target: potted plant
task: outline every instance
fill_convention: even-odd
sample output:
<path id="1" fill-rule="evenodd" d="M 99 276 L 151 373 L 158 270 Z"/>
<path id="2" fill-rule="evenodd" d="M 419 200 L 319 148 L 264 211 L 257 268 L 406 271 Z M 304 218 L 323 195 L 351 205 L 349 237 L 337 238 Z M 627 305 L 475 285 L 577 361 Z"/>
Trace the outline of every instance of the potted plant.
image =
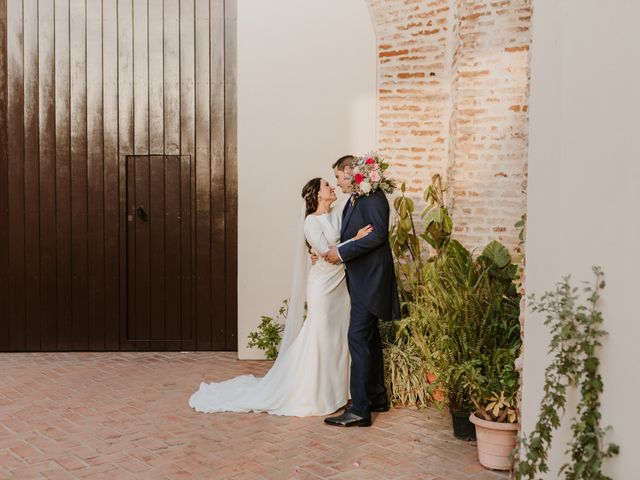
<path id="1" fill-rule="evenodd" d="M 513 282 L 517 275 L 517 267 L 513 264 L 506 248 L 498 242 L 491 242 L 477 258 L 459 242 L 451 239 L 452 222 L 447 210 L 440 178 L 434 175 L 432 184 L 425 192 L 426 207 L 423 216 L 425 231 L 419 236 L 413 221 L 414 203 L 405 194 L 405 184 L 401 188 L 401 194 L 393 201 L 398 218 L 390 235 L 391 244 L 396 258 L 397 273 L 406 319 L 400 325 L 384 353 L 394 398 L 412 402 L 435 400 L 440 406 L 449 405 L 455 437 L 475 441 L 475 427 L 468 418 L 475 408 L 472 396 L 473 383 L 469 380 L 472 373 L 482 372 L 483 355 L 514 344 L 519 348 L 519 297 Z M 421 239 L 429 244 L 434 255 L 423 261 Z"/>
<path id="2" fill-rule="evenodd" d="M 519 310 L 519 297 L 513 282 L 517 274 L 517 267 L 512 263 L 507 249 L 497 241 L 491 242 L 477 258 L 457 241 L 453 240 L 449 244 L 445 254 L 442 259 L 434 263 L 428 274 L 433 276 L 426 282 L 421 296 L 424 300 L 423 317 L 427 333 L 424 348 L 430 355 L 431 361 L 430 370 L 434 372 L 441 387 L 446 393 L 456 438 L 475 439 L 475 430 L 469 419 L 471 413 L 477 408 L 474 404 L 474 395 L 477 396 L 479 380 L 490 374 L 486 366 L 497 352 L 517 352 L 520 347 Z"/>
<path id="3" fill-rule="evenodd" d="M 423 338 L 414 338 L 429 360 L 429 370 L 435 374 L 437 386 L 445 392 L 445 399 L 441 404 L 448 405 L 452 420 L 454 435 L 458 438 L 466 440 L 475 440 L 475 429 L 468 419 L 472 406 L 464 374 L 468 368 L 467 363 L 473 360 L 477 347 L 474 332 L 465 333 L 475 321 L 473 318 L 479 311 L 473 307 L 474 286 L 477 282 L 475 263 L 471 253 L 456 240 L 450 242 L 445 253 L 425 271 L 425 279 L 418 296 L 419 300 L 412 307 L 414 314 L 419 317 L 423 325 L 422 331 L 427 332 Z"/>
<path id="4" fill-rule="evenodd" d="M 517 275 L 517 266 L 512 263 L 507 250 L 496 242 L 491 242 L 478 259 L 487 276 L 488 309 L 490 313 L 486 322 L 480 325 L 480 335 L 489 340 L 482 343 L 473 362 L 468 362 L 465 377 L 474 411 L 468 418 L 475 425 L 480 463 L 487 468 L 499 470 L 510 470 L 512 462 L 510 456 L 516 443 L 516 435 L 519 427 L 516 403 L 519 375 L 515 365 L 521 346 L 519 314 L 519 295 L 513 282 Z"/>
<path id="5" fill-rule="evenodd" d="M 519 429 L 516 399 L 518 384 L 518 373 L 515 368 L 515 361 L 518 354 L 519 344 L 515 342 L 510 348 L 501 348 L 496 350 L 489 355 L 483 355 L 475 370 L 468 373 L 471 397 L 475 410 L 469 418 L 476 428 L 478 454 L 480 463 L 487 468 L 497 470 L 509 470 L 512 464 L 511 454 L 516 444 L 516 436 Z"/>

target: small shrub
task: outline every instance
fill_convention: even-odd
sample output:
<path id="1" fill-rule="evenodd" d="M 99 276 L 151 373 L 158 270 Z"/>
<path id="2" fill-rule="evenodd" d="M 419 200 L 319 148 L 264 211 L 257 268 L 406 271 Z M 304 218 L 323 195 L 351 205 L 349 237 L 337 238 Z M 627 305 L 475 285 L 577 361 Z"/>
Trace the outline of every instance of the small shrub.
<path id="1" fill-rule="evenodd" d="M 275 318 L 263 315 L 260 323 L 256 331 L 251 332 L 248 336 L 249 340 L 247 347 L 252 348 L 257 348 L 265 351 L 266 359 L 274 360 L 277 358 L 278 350 L 282 337 L 282 333 L 284 329 L 284 319 L 286 319 L 287 307 L 287 300 L 284 300 Z M 282 322 L 277 321 L 282 319 Z"/>

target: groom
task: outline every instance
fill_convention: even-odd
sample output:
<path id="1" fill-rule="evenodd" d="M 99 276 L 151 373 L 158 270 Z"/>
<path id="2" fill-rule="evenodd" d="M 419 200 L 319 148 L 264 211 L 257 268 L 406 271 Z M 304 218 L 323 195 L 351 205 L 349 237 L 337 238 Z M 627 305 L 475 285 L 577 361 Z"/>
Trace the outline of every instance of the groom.
<path id="1" fill-rule="evenodd" d="M 356 198 L 353 193 L 352 176 L 355 158 L 349 155 L 340 158 L 332 165 L 338 185 L 344 193 L 351 194 L 351 199 L 347 202 L 343 211 L 341 234 L 341 241 L 353 238 L 359 229 L 370 224 L 374 227 L 373 232 L 361 239 L 331 247 L 325 258 L 330 263 L 345 263 L 347 283 L 351 299 L 351 309 L 348 339 L 351 360 L 350 390 L 352 403 L 341 415 L 324 419 L 327 424 L 337 426 L 371 426 L 371 412 L 383 412 L 389 410 L 389 401 L 384 380 L 384 368 L 381 342 L 378 327 L 378 319 L 391 320 L 400 318 L 400 313 L 393 259 L 388 239 L 389 223 L 389 206 L 385 193 L 379 189 L 367 196 Z"/>

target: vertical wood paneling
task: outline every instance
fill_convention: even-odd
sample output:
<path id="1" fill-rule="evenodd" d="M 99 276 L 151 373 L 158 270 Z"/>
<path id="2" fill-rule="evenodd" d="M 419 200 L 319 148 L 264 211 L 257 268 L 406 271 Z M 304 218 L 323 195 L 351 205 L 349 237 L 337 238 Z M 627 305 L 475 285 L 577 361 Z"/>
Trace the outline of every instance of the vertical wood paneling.
<path id="1" fill-rule="evenodd" d="M 134 126 L 133 94 L 134 90 L 133 45 L 133 9 L 132 0 L 118 0 L 118 151 L 119 211 L 119 248 L 121 253 L 119 257 L 119 284 L 120 348 L 124 350 L 130 350 L 134 347 L 125 340 L 131 335 L 128 329 L 128 318 L 129 312 L 127 300 L 128 291 L 127 264 L 128 247 L 127 240 L 128 215 L 127 206 L 127 169 L 126 155 L 132 154 L 134 150 Z"/>
<path id="2" fill-rule="evenodd" d="M 163 156 L 152 156 L 150 160 L 150 217 L 149 221 L 150 235 L 150 255 L 153 260 L 150 264 L 150 316 L 152 320 L 150 324 L 150 350 L 164 349 L 165 344 L 161 341 L 164 337 L 165 308 L 164 259 L 164 168 L 165 162 Z M 164 71 L 163 10 L 163 0 L 149 0 L 149 126 L 150 154 L 164 154 L 164 82 L 163 75 Z"/>
<path id="3" fill-rule="evenodd" d="M 195 50 L 194 11 L 194 0 L 180 0 L 180 114 L 180 153 L 183 155 L 193 154 L 195 150 L 195 61 L 194 54 Z"/>
<path id="4" fill-rule="evenodd" d="M 41 302 L 42 350 L 57 350 L 57 346 L 56 257 L 56 183 L 55 106 L 55 69 L 54 4 L 50 2 L 40 2 L 38 16 L 39 102 L 39 152 L 40 166 L 39 170 L 40 198 L 39 206 L 40 226 L 40 255 L 41 273 L 40 280 Z"/>
<path id="5" fill-rule="evenodd" d="M 88 270 L 87 203 L 88 199 L 87 180 L 87 101 L 86 40 L 87 36 L 86 25 L 86 13 L 84 0 L 70 0 L 70 70 L 71 142 L 71 200 L 72 222 L 72 268 L 73 310 L 73 349 L 85 351 L 88 347 Z"/>
<path id="6" fill-rule="evenodd" d="M 196 202 L 196 227 L 197 323 L 197 334 L 198 348 L 211 349 L 212 326 L 211 321 L 211 293 L 210 289 L 211 275 L 211 248 L 210 237 L 211 233 L 210 198 L 210 176 L 211 172 L 210 157 L 210 102 L 209 98 L 210 80 L 209 70 L 210 26 L 209 4 L 207 0 L 196 0 L 195 7 L 197 14 L 195 18 L 195 103 L 195 126 Z"/>
<path id="7" fill-rule="evenodd" d="M 163 74 L 164 70 L 163 65 L 163 58 L 164 54 L 163 49 L 163 0 L 148 0 L 148 58 L 149 100 L 149 130 L 150 154 L 164 154 L 164 137 Z"/>
<path id="8" fill-rule="evenodd" d="M 7 8 L 8 22 L 7 32 L 8 64 L 8 138 L 9 220 L 10 228 L 9 235 L 10 267 L 9 294 L 10 301 L 9 340 L 11 350 L 24 350 L 26 325 L 25 318 L 25 249 L 24 150 L 24 113 L 23 54 L 23 18 L 22 3 L 14 1 L 10 1 Z"/>
<path id="9" fill-rule="evenodd" d="M 210 0 L 211 19 L 210 50 L 210 68 L 211 80 L 210 113 L 211 120 L 210 131 L 210 138 L 211 150 L 210 155 L 211 175 L 210 198 L 212 255 L 211 256 L 211 298 L 215 300 L 212 306 L 212 349 L 221 350 L 225 349 L 226 340 L 225 336 L 226 324 L 225 312 L 226 308 L 226 299 L 222 296 L 218 298 L 218 292 L 223 292 L 225 283 L 225 173 L 224 169 L 225 157 L 225 107 L 224 103 L 225 91 L 224 49 L 219 47 L 224 44 L 224 0 Z"/>
<path id="10" fill-rule="evenodd" d="M 167 168 L 165 178 L 165 200 L 167 220 L 167 224 L 172 224 L 180 218 L 180 186 L 181 182 L 180 169 L 180 156 L 174 156 L 180 153 L 180 2 L 173 0 L 164 0 L 164 36 L 163 40 L 164 56 L 163 86 L 164 104 L 164 146 L 165 154 L 173 157 L 167 157 Z M 180 339 L 181 301 L 180 259 L 181 255 L 181 229 L 166 230 L 165 237 L 165 258 L 167 273 L 167 278 L 165 284 L 166 305 L 165 320 L 167 338 L 176 340 Z M 180 342 L 168 342 L 166 348 L 172 350 L 179 350 L 183 347 Z"/>
<path id="11" fill-rule="evenodd" d="M 69 6 L 68 2 L 58 1 L 55 5 L 55 105 L 56 190 L 55 214 L 56 218 L 56 246 L 57 296 L 57 342 L 59 350 L 70 350 L 72 346 L 72 333 L 73 329 L 72 314 L 71 202 L 71 167 L 70 95 L 70 33 Z"/>
<path id="12" fill-rule="evenodd" d="M 180 340 L 181 277 L 180 266 L 180 247 L 182 224 L 180 205 L 180 186 L 181 181 L 180 168 L 180 156 L 167 156 L 165 160 L 165 216 L 166 220 L 165 235 L 165 251 L 164 255 L 165 271 L 165 335 L 168 340 Z M 173 341 L 167 343 L 167 349 L 171 350 L 180 348 L 180 343 Z"/>
<path id="13" fill-rule="evenodd" d="M 180 2 L 175 0 L 164 0 L 164 34 L 163 38 L 164 60 L 163 64 L 164 68 L 163 75 L 164 82 L 163 86 L 164 122 L 164 149 L 166 155 L 178 155 L 180 146 Z"/>
<path id="14" fill-rule="evenodd" d="M 133 70 L 134 90 L 133 94 L 134 104 L 134 154 L 139 155 L 149 155 L 149 150 L 149 52 L 148 35 L 149 31 L 148 18 L 148 5 L 146 1 L 133 0 Z"/>
<path id="15" fill-rule="evenodd" d="M 0 350 L 5 351 L 9 349 L 9 211 L 8 188 L 8 152 L 7 95 L 7 9 L 6 0 L 0 0 Z"/>
<path id="16" fill-rule="evenodd" d="M 117 350 L 119 345 L 119 260 L 120 254 L 118 233 L 119 229 L 118 222 L 119 194 L 118 107 L 118 35 L 117 0 L 103 0 L 103 84 L 104 168 L 104 224 L 105 274 L 105 350 Z"/>
<path id="17" fill-rule="evenodd" d="M 229 72 L 224 70 L 236 53 L 223 52 L 232 35 L 225 25 L 225 12 L 233 2 L 219 0 L 63 0 L 52 2 L 38 0 L 0 0 L 0 109 L 0 162 L 0 350 L 235 349 L 235 304 L 235 260 L 226 257 L 234 252 L 235 234 L 226 227 L 234 224 L 235 212 L 228 213 L 235 200 L 235 164 L 227 159 L 234 151 L 235 126 L 226 125 L 234 114 L 235 93 L 228 88 Z M 135 206 L 143 206 L 149 215 L 147 222 L 127 221 Z"/>
<path id="18" fill-rule="evenodd" d="M 127 252 L 126 259 L 127 265 L 123 271 L 126 272 L 127 278 L 122 284 L 127 288 L 125 299 L 135 299 L 136 289 L 135 267 L 136 259 L 136 248 L 135 237 L 136 231 L 134 222 L 135 220 L 135 160 L 133 157 L 125 156 L 126 180 L 126 197 L 127 199 L 126 226 L 123 230 L 126 236 L 126 244 Z M 135 323 L 129 320 L 135 318 L 136 314 L 136 302 L 132 301 L 126 301 L 126 308 L 127 312 L 124 318 L 125 321 L 121 330 L 121 345 L 127 349 L 133 349 L 132 344 L 127 343 L 128 340 L 135 339 Z"/>
<path id="19" fill-rule="evenodd" d="M 225 0 L 225 17 L 226 21 L 224 49 L 225 55 L 225 189 L 226 193 L 225 226 L 226 246 L 225 244 L 226 273 L 225 277 L 226 283 L 225 292 L 227 309 L 226 314 L 227 321 L 226 328 L 226 350 L 237 350 L 237 243 L 238 229 L 237 222 L 238 200 L 237 151 L 237 31 L 237 0 Z"/>
<path id="20" fill-rule="evenodd" d="M 26 349 L 31 350 L 40 350 L 40 344 L 40 241 L 39 208 L 39 136 L 38 49 L 38 0 L 24 0 L 23 8 L 24 16 L 23 22 L 24 34 L 24 120 L 25 142 L 24 148 L 25 196 L 25 248 L 28 253 L 25 257 L 26 289 L 25 293 L 26 307 Z"/>
<path id="21" fill-rule="evenodd" d="M 142 220 L 134 215 L 134 263 L 130 265 L 130 277 L 133 273 L 133 281 L 135 285 L 135 303 L 133 320 L 135 323 L 134 338 L 137 342 L 135 348 L 143 350 L 148 347 L 147 341 L 150 337 L 150 227 L 149 217 L 150 213 L 150 160 L 148 156 L 141 156 L 133 158 L 133 176 L 128 179 L 134 190 L 132 207 L 144 209 L 147 220 Z"/>
<path id="22" fill-rule="evenodd" d="M 195 258 L 193 244 L 193 219 L 192 206 L 194 205 L 193 196 L 192 156 L 180 156 L 180 211 L 182 226 L 180 233 L 181 285 L 181 295 L 180 302 L 181 306 L 180 329 L 182 341 L 181 349 L 186 350 L 192 350 L 196 348 L 194 333 L 195 310 L 194 306 L 195 290 L 195 282 L 193 278 L 194 269 L 193 264 Z"/>
<path id="23" fill-rule="evenodd" d="M 165 189 L 165 156 L 150 156 L 149 199 L 149 255 L 151 260 L 149 266 L 150 270 L 149 279 L 150 303 L 150 332 L 149 337 L 151 341 L 150 348 L 155 350 L 164 348 L 165 312 Z"/>
<path id="24" fill-rule="evenodd" d="M 183 314 L 181 322 L 182 337 L 190 339 L 183 341 L 182 349 L 196 349 L 195 337 L 196 333 L 195 325 L 196 321 L 196 237 L 195 232 L 196 220 L 192 218 L 190 205 L 195 205 L 195 71 L 195 61 L 194 0 L 180 0 L 180 145 L 180 151 L 182 155 L 192 155 L 188 163 L 183 156 L 181 162 L 182 186 L 183 184 L 181 202 L 182 216 L 189 215 L 191 229 L 189 233 L 182 231 L 181 249 L 183 277 L 193 279 L 187 289 L 187 282 L 183 282 L 182 300 L 183 304 Z M 186 184 L 190 185 L 188 190 L 184 188 Z"/>
<path id="25" fill-rule="evenodd" d="M 87 0 L 87 63 L 86 67 L 87 89 L 87 145 L 88 229 L 88 276 L 89 282 L 88 309 L 89 349 L 94 350 L 104 349 L 105 320 L 104 315 L 105 302 L 104 293 L 105 284 L 104 279 L 104 168 L 103 151 L 104 147 L 103 124 L 103 81 L 102 36 L 102 0 Z"/>

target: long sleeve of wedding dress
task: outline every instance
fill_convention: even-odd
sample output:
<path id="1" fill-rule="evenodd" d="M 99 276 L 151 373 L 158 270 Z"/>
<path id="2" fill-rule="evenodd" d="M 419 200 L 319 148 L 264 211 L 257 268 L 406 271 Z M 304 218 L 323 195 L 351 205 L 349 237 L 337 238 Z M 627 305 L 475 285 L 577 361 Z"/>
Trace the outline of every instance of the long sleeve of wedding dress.
<path id="1" fill-rule="evenodd" d="M 198 412 L 266 412 L 271 414 L 294 416 L 327 415 L 334 412 L 346 403 L 349 397 L 349 369 L 350 361 L 347 338 L 350 309 L 350 301 L 347 289 L 343 265 L 333 265 L 320 258 L 311 269 L 307 281 L 307 317 L 298 334 L 289 347 L 280 354 L 270 370 L 263 378 L 245 375 L 217 383 L 201 383 L 199 390 L 191 396 L 188 404 Z M 340 218 L 333 211 L 328 214 L 307 217 L 304 227 L 306 240 L 320 254 L 325 253 L 330 245 L 339 242 Z"/>
<path id="2" fill-rule="evenodd" d="M 321 223 L 322 216 L 310 215 L 306 217 L 304 225 L 304 232 L 308 242 L 317 253 L 321 255 L 325 254 L 329 249 L 329 243 L 323 230 L 323 226 Z"/>

